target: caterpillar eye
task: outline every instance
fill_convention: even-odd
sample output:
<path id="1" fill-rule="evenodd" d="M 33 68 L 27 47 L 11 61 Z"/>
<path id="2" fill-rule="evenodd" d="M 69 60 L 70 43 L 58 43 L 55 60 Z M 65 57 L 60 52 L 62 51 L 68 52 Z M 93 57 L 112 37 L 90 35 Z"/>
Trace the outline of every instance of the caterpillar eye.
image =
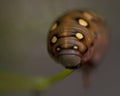
<path id="1" fill-rule="evenodd" d="M 86 20 L 80 18 L 79 20 L 78 18 L 78 23 L 83 26 L 86 27 L 88 27 L 89 24 L 88 23 Z"/>
<path id="2" fill-rule="evenodd" d="M 57 41 L 59 39 L 55 36 L 53 36 L 51 40 L 51 41 L 54 45 Z"/>
<path id="3" fill-rule="evenodd" d="M 53 24 L 50 30 L 52 31 L 56 29 L 58 27 L 58 23 L 57 22 Z"/>
<path id="4" fill-rule="evenodd" d="M 82 40 L 84 37 L 85 36 L 81 33 L 76 33 L 75 35 L 77 39 Z"/>

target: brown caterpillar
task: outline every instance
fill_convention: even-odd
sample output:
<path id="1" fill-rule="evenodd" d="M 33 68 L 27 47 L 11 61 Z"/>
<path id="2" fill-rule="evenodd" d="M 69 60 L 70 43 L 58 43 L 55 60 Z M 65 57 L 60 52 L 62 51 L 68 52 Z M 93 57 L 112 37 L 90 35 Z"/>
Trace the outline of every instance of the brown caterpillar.
<path id="1" fill-rule="evenodd" d="M 60 63 L 67 68 L 71 69 L 75 69 L 80 67 L 83 68 L 84 80 L 86 82 L 88 82 L 88 77 L 89 71 L 94 67 L 92 66 L 96 66 L 99 60 L 100 60 L 104 53 L 107 47 L 108 41 L 108 36 L 107 29 L 106 25 L 100 16 L 96 15 L 94 12 L 85 10 L 73 10 L 68 12 L 67 12 L 58 18 L 53 24 L 50 29 L 50 31 L 48 35 L 47 46 L 48 44 L 48 51 L 54 60 Z"/>

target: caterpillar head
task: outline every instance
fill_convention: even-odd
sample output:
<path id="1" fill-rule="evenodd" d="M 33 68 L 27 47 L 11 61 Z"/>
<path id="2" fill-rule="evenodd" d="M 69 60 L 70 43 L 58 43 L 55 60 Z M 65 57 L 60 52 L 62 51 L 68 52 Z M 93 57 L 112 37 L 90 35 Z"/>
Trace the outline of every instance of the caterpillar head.
<path id="1" fill-rule="evenodd" d="M 83 62 L 85 62 L 90 59 L 93 53 L 94 52 L 88 52 L 89 48 L 94 45 L 94 39 L 96 38 L 96 34 L 94 30 L 95 21 L 98 19 L 94 13 L 87 11 L 74 10 L 66 13 L 58 18 L 52 25 L 49 32 L 48 37 L 47 43 L 48 45 L 48 51 L 49 53 L 55 61 L 59 62 L 65 66 L 67 68 L 73 68 L 71 69 L 78 68 L 81 64 Z"/>

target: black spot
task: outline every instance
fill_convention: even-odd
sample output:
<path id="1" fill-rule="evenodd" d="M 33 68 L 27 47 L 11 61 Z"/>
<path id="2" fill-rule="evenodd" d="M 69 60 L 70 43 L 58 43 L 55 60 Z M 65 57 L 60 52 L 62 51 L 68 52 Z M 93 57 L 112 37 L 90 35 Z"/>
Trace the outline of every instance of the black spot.
<path id="1" fill-rule="evenodd" d="M 92 46 L 95 44 L 92 42 L 91 45 Z"/>
<path id="2" fill-rule="evenodd" d="M 88 47 L 86 45 L 85 51 L 81 54 L 85 54 L 88 50 Z"/>

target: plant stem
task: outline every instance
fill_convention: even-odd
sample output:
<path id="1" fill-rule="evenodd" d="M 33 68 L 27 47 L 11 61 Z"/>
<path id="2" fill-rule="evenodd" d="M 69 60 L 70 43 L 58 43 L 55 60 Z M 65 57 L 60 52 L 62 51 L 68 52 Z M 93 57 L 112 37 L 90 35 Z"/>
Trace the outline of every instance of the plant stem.
<path id="1" fill-rule="evenodd" d="M 51 86 L 52 85 L 60 81 L 61 80 L 62 80 L 66 77 L 70 75 L 74 70 L 66 69 L 64 71 L 60 73 L 55 76 L 51 77 L 47 79 L 44 78 L 42 81 L 42 79 L 38 79 L 36 83 L 37 87 L 34 89 L 41 90 L 45 90 Z"/>
<path id="2" fill-rule="evenodd" d="M 57 83 L 58 81 L 62 80 L 66 77 L 70 75 L 74 70 L 67 69 L 57 75 L 55 76 L 50 79 L 51 84 Z"/>
<path id="3" fill-rule="evenodd" d="M 64 71 L 60 73 L 55 76 L 48 78 L 40 78 L 42 77 L 36 78 L 32 78 L 21 76 L 10 74 L 4 73 L 6 74 L 1 75 L 3 74 L 0 74 L 1 79 L 0 80 L 0 92 L 1 90 L 4 91 L 8 91 L 13 90 L 11 91 L 18 90 L 35 90 L 42 91 L 47 89 L 52 85 L 55 83 L 59 82 L 59 81 L 64 79 L 66 77 L 70 75 L 74 70 L 66 69 Z"/>

